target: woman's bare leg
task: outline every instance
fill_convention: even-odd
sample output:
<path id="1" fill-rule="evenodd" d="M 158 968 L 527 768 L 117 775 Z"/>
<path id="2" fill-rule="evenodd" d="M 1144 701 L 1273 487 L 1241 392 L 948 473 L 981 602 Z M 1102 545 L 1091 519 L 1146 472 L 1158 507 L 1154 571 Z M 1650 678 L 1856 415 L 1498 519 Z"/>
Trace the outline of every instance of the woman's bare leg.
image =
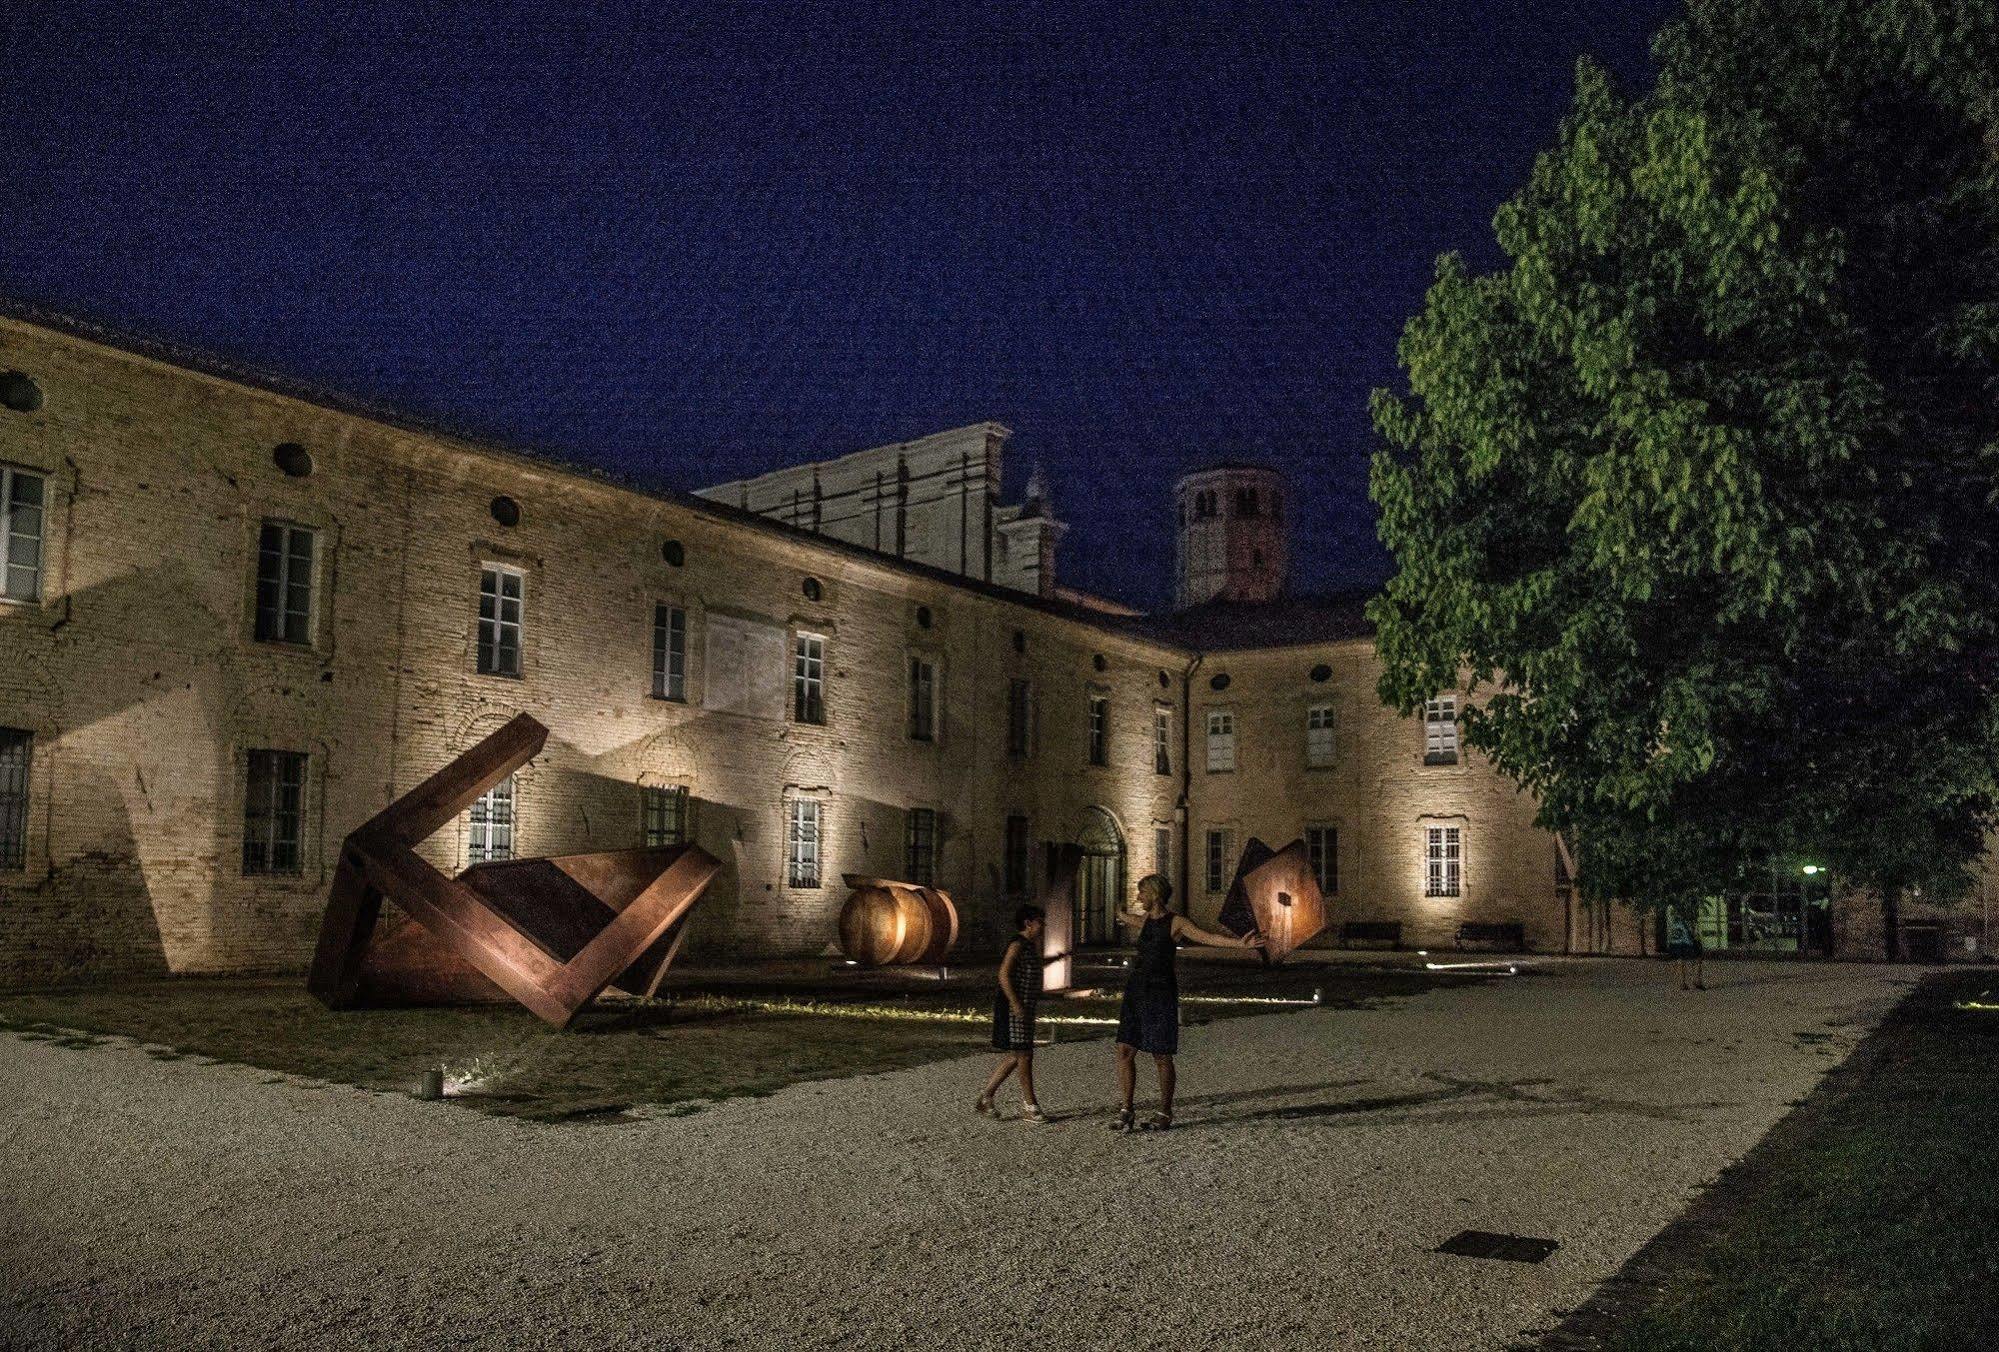
<path id="1" fill-rule="evenodd" d="M 1025 1105 L 1034 1106 L 1037 1102 L 1033 1083 L 1032 1060 L 1032 1052 L 1024 1052 L 1016 1054 L 1022 1100 Z"/>
<path id="2" fill-rule="evenodd" d="M 1007 1078 L 1013 1071 L 1019 1058 L 1018 1054 L 1010 1054 L 1004 1057 L 989 1079 L 982 1096 L 983 1100 L 990 1101 Z"/>
<path id="3" fill-rule="evenodd" d="M 1176 1082 L 1176 1071 L 1174 1057 L 1170 1055 L 1156 1055 L 1154 1059 L 1159 1085 L 1161 1106 L 1160 1110 L 1167 1118 L 1172 1116 Z"/>
<path id="4" fill-rule="evenodd" d="M 1136 1049 L 1126 1044 L 1120 1043 L 1116 1047 L 1118 1059 L 1117 1071 L 1123 1110 L 1129 1113 L 1133 1107 L 1136 1078 L 1135 1061 Z"/>

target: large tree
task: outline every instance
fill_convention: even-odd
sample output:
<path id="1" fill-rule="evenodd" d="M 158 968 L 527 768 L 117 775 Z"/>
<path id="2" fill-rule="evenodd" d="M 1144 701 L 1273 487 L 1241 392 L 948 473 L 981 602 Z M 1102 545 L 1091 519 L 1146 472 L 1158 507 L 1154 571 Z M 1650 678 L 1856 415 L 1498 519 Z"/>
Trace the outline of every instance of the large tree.
<path id="1" fill-rule="evenodd" d="M 1377 393 L 1373 491 L 1396 572 L 1374 605 L 1386 700 L 1408 712 L 1436 690 L 1466 682 L 1485 693 L 1465 711 L 1464 739 L 1540 798 L 1542 823 L 1570 839 L 1588 894 L 1679 907 L 1724 888 L 1753 861 L 1802 854 L 1881 894 L 1891 954 L 1898 898 L 1911 886 L 1943 898 L 1964 890 L 1999 800 L 1999 10 L 1989 0 L 1697 0 L 1654 43 L 1661 77 L 1649 95 L 1625 98 L 1587 61 L 1559 137 L 1494 223 L 1508 267 L 1482 276 L 1451 254 L 1399 346 L 1409 391 Z"/>

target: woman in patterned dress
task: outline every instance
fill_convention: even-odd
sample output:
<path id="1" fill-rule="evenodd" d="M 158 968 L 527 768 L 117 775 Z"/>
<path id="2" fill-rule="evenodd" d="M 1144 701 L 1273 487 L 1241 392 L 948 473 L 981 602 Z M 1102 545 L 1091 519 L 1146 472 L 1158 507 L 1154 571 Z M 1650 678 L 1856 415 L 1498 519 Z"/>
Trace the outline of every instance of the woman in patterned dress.
<path id="1" fill-rule="evenodd" d="M 1153 1055 L 1160 1088 L 1160 1105 L 1140 1130 L 1164 1130 L 1171 1128 L 1176 1076 L 1174 1057 L 1177 1052 L 1179 1017 L 1175 948 L 1181 942 L 1218 947 L 1261 948 L 1266 941 L 1254 931 L 1240 938 L 1206 931 L 1167 909 L 1172 889 L 1167 879 L 1155 874 L 1141 879 L 1137 887 L 1139 910 L 1126 916 L 1143 922 L 1123 999 L 1116 1045 L 1122 1108 L 1112 1128 L 1123 1133 L 1133 1130 L 1137 1055 L 1142 1052 Z"/>
<path id="2" fill-rule="evenodd" d="M 1039 947 L 1045 919 L 1044 912 L 1036 906 L 1021 906 L 1015 916 L 1017 935 L 1009 944 L 999 970 L 994 1012 L 993 1047 L 1003 1053 L 1002 1061 L 990 1077 L 974 1108 L 980 1115 L 997 1116 L 993 1097 L 1009 1075 L 1018 1069 L 1022 1099 L 1021 1121 L 1041 1124 L 1048 1121 L 1036 1102 L 1032 1073 L 1035 1012 L 1042 989 L 1042 958 Z"/>

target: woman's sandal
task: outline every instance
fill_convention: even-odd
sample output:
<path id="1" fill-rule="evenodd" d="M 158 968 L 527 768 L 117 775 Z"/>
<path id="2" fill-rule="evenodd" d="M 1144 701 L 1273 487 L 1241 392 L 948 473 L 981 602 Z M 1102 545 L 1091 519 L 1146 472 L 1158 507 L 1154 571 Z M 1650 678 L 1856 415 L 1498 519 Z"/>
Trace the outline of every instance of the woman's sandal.
<path id="1" fill-rule="evenodd" d="M 982 1096 L 975 1102 L 975 1113 L 980 1116 L 991 1117 L 998 1116 L 991 1096 Z"/>
<path id="2" fill-rule="evenodd" d="M 1163 1112 L 1153 1112 L 1139 1130 L 1154 1132 L 1166 1131 L 1172 1127 L 1173 1119 L 1171 1115 Z"/>
<path id="3" fill-rule="evenodd" d="M 1038 1106 L 1038 1104 L 1030 1103 L 1023 1105 L 1020 1115 L 1020 1121 L 1036 1124 L 1045 1124 L 1051 1120 Z"/>
<path id="4" fill-rule="evenodd" d="M 1135 1130 L 1135 1115 L 1132 1109 L 1124 1109 L 1119 1112 L 1111 1127 L 1114 1132 L 1123 1133 L 1128 1133 Z"/>

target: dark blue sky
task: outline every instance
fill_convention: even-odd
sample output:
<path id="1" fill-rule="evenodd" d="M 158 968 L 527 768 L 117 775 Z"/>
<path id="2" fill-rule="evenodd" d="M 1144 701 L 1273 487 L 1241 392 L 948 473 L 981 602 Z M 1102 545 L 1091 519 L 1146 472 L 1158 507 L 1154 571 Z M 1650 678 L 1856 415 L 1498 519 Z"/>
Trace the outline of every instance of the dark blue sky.
<path id="1" fill-rule="evenodd" d="M 1147 603 L 1164 597 L 1170 561 L 1169 481 L 1211 458 L 1262 458 L 1293 477 L 1295 582 L 1313 590 L 1377 581 L 1384 570 L 1366 498 L 1367 391 L 1395 379 L 1394 341 L 1446 248 L 1494 261 L 1488 220 L 1551 137 L 1584 51 L 1640 81 L 1648 35 L 1677 6 L 1664 0 L 1489 0 L 1233 6 L 550 4 L 358 0 L 340 5 L 13 0 L 0 22 L 0 292 L 531 446 L 686 488 L 990 417 L 1015 429 L 1009 491 L 1041 460 L 1071 532 L 1064 580 Z"/>

